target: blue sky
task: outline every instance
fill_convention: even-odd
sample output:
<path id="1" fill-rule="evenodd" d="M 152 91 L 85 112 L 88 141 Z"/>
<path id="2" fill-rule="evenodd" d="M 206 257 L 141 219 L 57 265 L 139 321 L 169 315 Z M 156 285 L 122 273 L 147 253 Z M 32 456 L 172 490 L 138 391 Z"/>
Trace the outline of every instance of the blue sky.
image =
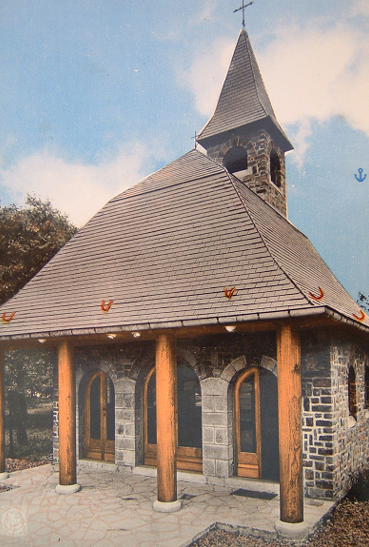
<path id="1" fill-rule="evenodd" d="M 122 0 L 2 0 L 0 10 L 0 197 L 3 206 L 15 201 L 22 204 L 27 193 L 34 193 L 68 214 L 74 223 L 82 225 L 113 196 L 193 147 L 193 135 L 201 129 L 213 111 L 241 26 L 241 15 L 232 11 L 240 5 L 241 0 L 159 0 L 155 2 Z M 289 219 L 307 235 L 340 281 L 355 299 L 359 290 L 369 293 L 369 247 L 368 243 L 369 181 L 369 4 L 368 0 L 256 0 L 247 10 L 247 29 L 278 119 L 296 148 L 287 157 Z M 368 177 L 360 183 L 354 178 L 360 167 Z"/>

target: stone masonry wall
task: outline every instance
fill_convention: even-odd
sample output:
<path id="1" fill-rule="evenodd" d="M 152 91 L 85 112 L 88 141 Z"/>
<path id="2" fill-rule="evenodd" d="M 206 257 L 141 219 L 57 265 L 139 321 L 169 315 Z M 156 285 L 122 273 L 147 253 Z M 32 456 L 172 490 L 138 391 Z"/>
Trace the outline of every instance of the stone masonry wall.
<path id="1" fill-rule="evenodd" d="M 303 407 L 302 422 L 304 480 L 305 495 L 309 497 L 332 498 L 334 490 L 333 477 L 333 449 L 332 396 L 330 366 L 330 353 L 329 348 L 330 338 L 329 334 L 323 331 L 310 331 L 301 334 L 302 380 L 302 403 Z"/>
<path id="2" fill-rule="evenodd" d="M 207 151 L 207 155 L 219 163 L 223 165 L 223 159 L 227 152 L 233 147 L 241 147 L 247 149 L 248 167 L 247 172 L 242 175 L 241 180 L 264 200 L 285 216 L 287 216 L 287 200 L 285 158 L 283 153 L 275 142 L 271 140 L 270 136 L 265 130 L 261 130 L 246 136 L 235 136 L 222 143 L 209 148 Z M 277 152 L 280 164 L 280 168 L 277 175 L 277 180 L 278 186 L 271 181 L 270 162 L 270 156 L 272 149 Z M 236 172 L 234 176 L 238 176 Z"/>
<path id="3" fill-rule="evenodd" d="M 203 474 L 208 477 L 227 478 L 234 474 L 234 459 L 233 414 L 232 393 L 229 387 L 231 381 L 238 372 L 246 367 L 246 358 L 243 356 L 234 360 L 224 369 L 219 377 L 207 378 L 201 381 L 202 402 L 203 444 L 202 456 L 203 460 Z"/>
<path id="4" fill-rule="evenodd" d="M 333 436 L 334 455 L 333 462 L 333 491 L 334 497 L 338 498 L 345 494 L 351 485 L 353 479 L 364 469 L 369 469 L 369 413 L 365 382 L 365 368 L 369 366 L 369 352 L 362 345 L 343 339 L 337 339 L 332 343 L 330 355 L 332 368 L 333 423 L 334 421 Z M 350 365 L 354 368 L 356 379 L 356 400 L 357 412 L 356 419 L 349 414 L 348 393 L 348 375 Z"/>
<path id="5" fill-rule="evenodd" d="M 343 338 L 339 339 L 333 331 L 312 331 L 302 334 L 302 379 L 303 401 L 303 456 L 305 495 L 312 497 L 338 499 L 347 492 L 358 473 L 369 466 L 369 411 L 366 407 L 368 403 L 366 399 L 365 368 L 369 366 L 369 352 L 351 340 Z M 348 375 L 350 365 L 354 368 L 356 376 L 356 386 L 357 414 L 356 419 L 350 416 L 348 398 Z"/>

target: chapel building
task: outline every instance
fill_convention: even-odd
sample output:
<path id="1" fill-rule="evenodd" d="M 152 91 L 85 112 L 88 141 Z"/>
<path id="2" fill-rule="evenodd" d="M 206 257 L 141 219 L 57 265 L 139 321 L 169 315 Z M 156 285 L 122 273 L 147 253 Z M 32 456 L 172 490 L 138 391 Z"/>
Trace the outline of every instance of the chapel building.
<path id="1" fill-rule="evenodd" d="M 59 465 L 59 491 L 78 491 L 77 462 L 104 461 L 149 473 L 157 467 L 157 510 L 180 510 L 176 484 L 178 470 L 202 476 L 204 482 L 218 485 L 239 484 L 272 492 L 280 489 L 281 521 L 289 523 L 303 522 L 303 497 L 337 499 L 345 494 L 357 473 L 369 465 L 369 320 L 336 279 L 305 236 L 288 220 L 285 153 L 293 147 L 277 121 L 246 31 L 242 30 L 214 113 L 197 137 L 201 149 L 194 149 L 109 201 L 19 293 L 1 307 L 0 344 L 2 356 L 8 349 L 32 347 L 42 344 L 57 349 L 58 365 L 55 375 L 54 430 L 54 459 Z M 5 471 L 4 418 L 0 418 L 0 473 Z"/>

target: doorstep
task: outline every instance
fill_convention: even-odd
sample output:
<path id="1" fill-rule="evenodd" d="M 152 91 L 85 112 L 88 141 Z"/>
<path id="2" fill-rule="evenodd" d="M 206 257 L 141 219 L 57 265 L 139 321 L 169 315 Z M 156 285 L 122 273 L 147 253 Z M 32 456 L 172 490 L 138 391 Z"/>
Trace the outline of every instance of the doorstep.
<path id="1" fill-rule="evenodd" d="M 240 488 L 260 492 L 265 492 L 275 494 L 279 494 L 279 483 L 260 479 L 252 479 L 237 477 L 222 478 L 206 476 L 200 473 L 196 473 L 189 471 L 177 471 L 177 479 L 186 482 L 191 482 L 199 484 L 207 484 L 217 486 L 222 486 L 232 488 Z M 157 471 L 156 467 L 148 466 L 137 466 L 132 469 L 132 473 L 138 475 L 150 477 L 157 477 Z"/>

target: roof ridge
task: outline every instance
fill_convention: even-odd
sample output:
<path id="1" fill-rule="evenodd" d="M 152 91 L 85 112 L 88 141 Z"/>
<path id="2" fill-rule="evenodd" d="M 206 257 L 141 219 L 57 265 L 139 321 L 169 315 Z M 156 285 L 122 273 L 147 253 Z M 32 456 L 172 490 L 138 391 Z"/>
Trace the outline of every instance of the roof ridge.
<path id="1" fill-rule="evenodd" d="M 253 212 L 249 210 L 244 202 L 245 200 L 236 188 L 236 190 L 248 214 L 250 219 L 265 245 L 273 260 L 297 289 L 307 302 L 315 308 L 321 305 L 309 292 L 304 290 L 303 285 L 297 280 L 295 281 L 288 272 L 288 266 L 283 267 L 278 259 L 275 258 L 274 251 L 270 249 L 270 246 L 265 239 L 253 217 Z M 337 282 L 341 289 L 353 304 L 357 306 L 356 302 L 342 285 L 324 259 L 318 253 L 308 237 L 303 233 L 292 223 L 269 204 L 262 199 L 263 204 L 269 206 L 276 216 L 297 234 L 304 237 L 313 251 L 324 266 L 331 277 L 333 279 Z M 330 308 L 344 317 L 351 319 L 351 316 L 344 311 L 339 311 L 331 304 L 324 304 L 325 308 Z M 254 192 L 235 177 L 232 175 L 236 183 L 240 184 L 246 192 L 250 192 L 260 200 L 261 198 Z"/>
<path id="2" fill-rule="evenodd" d="M 261 198 L 258 194 L 245 183 L 244 183 L 233 174 L 230 174 L 226 167 L 225 167 L 214 159 L 204 153 L 203 155 L 207 158 L 225 171 L 226 175 L 231 179 L 233 185 L 233 179 L 235 179 L 243 185 L 250 192 L 259 199 L 263 203 L 271 209 L 284 221 L 286 222 L 297 232 L 311 243 L 308 237 L 287 218 L 278 210 L 269 203 Z M 236 190 L 240 198 L 242 201 L 242 197 L 239 195 L 238 190 Z"/>
<path id="3" fill-rule="evenodd" d="M 242 182 L 238 179 L 229 174 L 230 181 L 236 192 L 238 197 L 244 208 L 250 220 L 266 248 L 270 256 L 273 261 L 289 280 L 295 287 L 303 297 L 308 303 L 313 304 L 307 297 L 301 289 L 297 284 L 285 270 L 281 265 L 272 252 L 268 244 L 259 229 L 251 213 L 244 202 L 244 201 L 237 188 L 233 179 L 235 179 L 242 184 Z M 245 185 L 243 186 L 264 203 L 267 203 L 254 192 L 249 188 Z M 281 214 L 280 216 L 281 218 L 287 222 L 289 222 Z M 274 208 L 270 206 L 270 207 L 275 213 L 278 212 Z"/>
<path id="4" fill-rule="evenodd" d="M 210 159 L 207 155 L 201 152 L 196 149 L 192 149 L 181 156 L 177 158 L 168 164 L 149 174 L 141 180 L 109 200 L 106 205 L 110 203 L 116 202 L 134 197 L 138 195 L 143 195 L 157 191 L 160 189 L 179 186 L 195 180 L 202 180 L 207 178 L 213 175 L 213 173 L 208 174 L 200 177 L 195 175 L 191 178 L 187 178 L 184 182 L 184 180 L 177 183 L 171 183 L 166 186 L 163 186 L 159 188 L 148 188 L 137 194 L 128 195 L 126 196 L 125 194 L 131 191 L 136 187 L 143 184 L 148 179 L 152 177 L 183 159 L 187 156 L 193 154 Z M 215 162 L 218 167 L 223 167 L 219 163 Z"/>

